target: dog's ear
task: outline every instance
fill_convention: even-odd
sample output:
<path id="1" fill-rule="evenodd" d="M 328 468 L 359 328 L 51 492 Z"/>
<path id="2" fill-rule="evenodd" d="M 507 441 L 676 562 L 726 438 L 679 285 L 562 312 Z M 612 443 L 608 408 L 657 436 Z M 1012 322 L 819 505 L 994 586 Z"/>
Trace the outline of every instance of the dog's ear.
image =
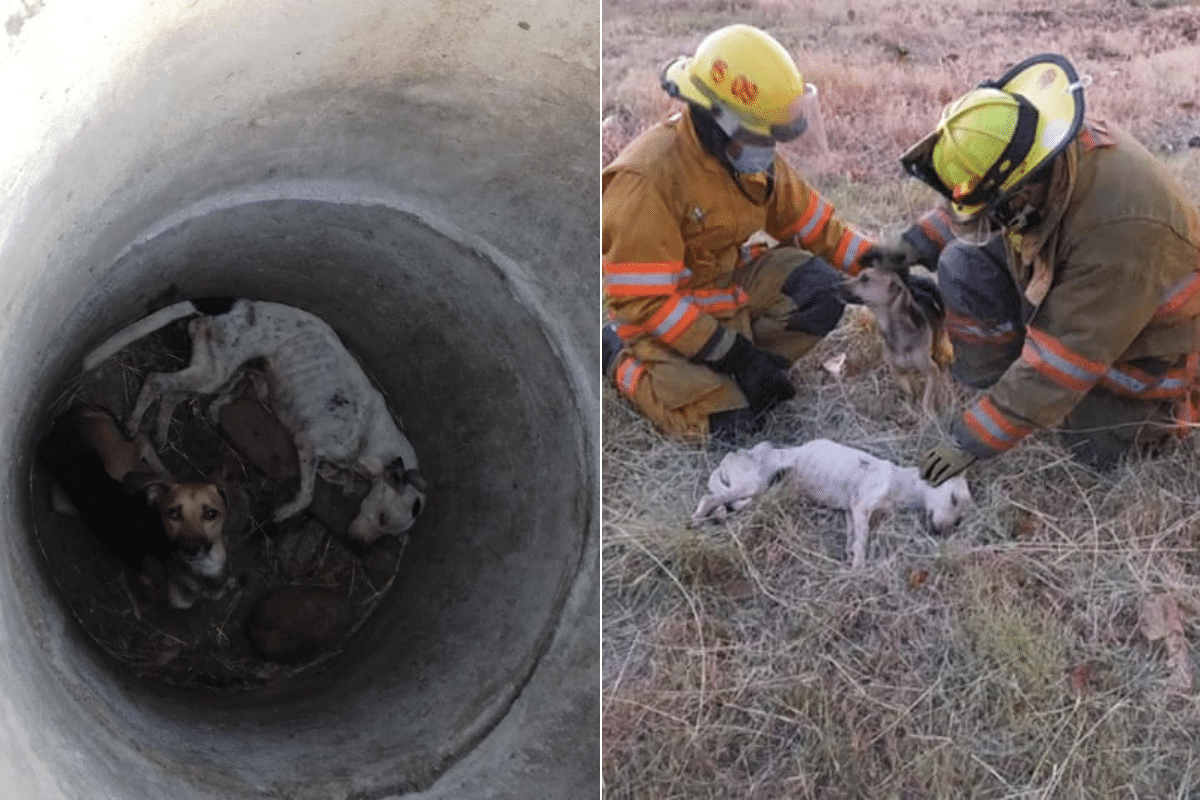
<path id="1" fill-rule="evenodd" d="M 411 486 L 419 492 L 425 492 L 425 477 L 421 475 L 421 470 L 416 468 L 410 469 L 405 465 L 403 456 L 397 456 L 395 461 L 390 463 L 384 470 L 384 476 L 390 485 L 399 488 L 405 486 Z"/>
<path id="2" fill-rule="evenodd" d="M 407 468 L 402 457 L 398 457 L 385 468 L 385 476 L 389 483 L 398 488 L 409 484 L 419 491 L 425 491 L 426 483 L 418 468 Z"/>
<path id="3" fill-rule="evenodd" d="M 148 505 L 157 507 L 165 495 L 172 480 L 169 476 L 165 476 L 156 472 L 143 472 L 135 471 L 127 474 L 122 482 L 123 491 L 127 494 L 134 494 L 140 492 L 145 492 Z"/>

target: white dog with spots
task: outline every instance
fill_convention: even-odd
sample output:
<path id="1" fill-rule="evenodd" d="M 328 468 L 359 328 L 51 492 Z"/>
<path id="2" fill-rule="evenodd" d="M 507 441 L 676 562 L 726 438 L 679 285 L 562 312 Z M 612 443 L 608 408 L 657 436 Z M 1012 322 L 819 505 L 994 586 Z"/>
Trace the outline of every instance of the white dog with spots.
<path id="1" fill-rule="evenodd" d="M 190 364 L 178 372 L 150 374 L 145 380 L 128 421 L 129 430 L 136 432 L 153 402 L 160 401 L 157 439 L 164 441 L 173 408 L 190 394 L 215 394 L 230 388 L 248 361 L 265 361 L 265 390 L 274 413 L 293 435 L 299 460 L 300 487 L 294 498 L 275 509 L 274 518 L 280 522 L 306 509 L 312 500 L 318 464 L 335 468 L 321 473 L 328 478 L 336 478 L 336 468 L 360 473 L 372 482 L 347 533 L 352 542 L 366 546 L 382 535 L 398 535 L 408 530 L 422 510 L 425 486 L 413 448 L 390 413 L 386 401 L 328 325 L 314 315 L 284 304 L 238 299 L 224 313 L 197 316 L 188 325 L 192 348 Z M 85 371 L 134 341 L 182 317 L 200 313 L 194 304 L 186 301 L 161 309 L 110 338 L 85 359 Z M 209 410 L 214 412 L 227 397 L 220 398 Z"/>
<path id="2" fill-rule="evenodd" d="M 965 479 L 958 476 L 935 488 L 920 479 L 916 467 L 901 467 L 857 449 L 824 439 L 818 439 L 796 447 L 775 447 L 768 442 L 727 454 L 708 480 L 708 493 L 701 500 L 692 517 L 693 522 L 722 518 L 745 507 L 780 479 L 786 480 L 789 489 L 794 493 L 826 506 L 849 511 L 846 551 L 854 568 L 865 564 L 870 520 L 874 511 L 907 508 L 921 509 L 931 530 L 940 535 L 950 533 L 973 503 Z"/>

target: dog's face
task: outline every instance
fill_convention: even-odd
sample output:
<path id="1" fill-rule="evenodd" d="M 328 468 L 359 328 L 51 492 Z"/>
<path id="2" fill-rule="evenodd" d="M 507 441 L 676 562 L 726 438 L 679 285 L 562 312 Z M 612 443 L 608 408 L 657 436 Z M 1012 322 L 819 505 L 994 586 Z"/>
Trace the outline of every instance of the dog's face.
<path id="1" fill-rule="evenodd" d="M 425 504 L 425 483 L 417 469 L 405 469 L 402 460 L 398 459 L 376 478 L 360 505 L 358 514 L 349 526 L 347 534 L 351 542 L 360 546 L 368 546 L 381 536 L 402 534 L 409 530 L 420 514 Z"/>
<path id="2" fill-rule="evenodd" d="M 757 496 L 763 493 L 772 483 L 774 469 L 765 464 L 764 457 L 770 447 L 769 443 L 761 443 L 752 449 L 733 451 L 724 457 L 717 468 L 710 475 L 708 482 L 708 494 L 702 498 L 692 517 L 693 522 L 711 519 L 719 520 L 745 507 Z"/>
<path id="3" fill-rule="evenodd" d="M 167 538 L 182 561 L 196 573 L 211 576 L 221 573 L 225 564 L 225 551 L 222 535 L 227 509 L 225 497 L 217 485 L 212 483 L 173 483 L 161 485 L 158 492 L 151 494 L 151 499 L 157 506 Z"/>
<path id="4" fill-rule="evenodd" d="M 844 299 L 848 302 L 861 304 L 871 308 L 884 308 L 893 304 L 905 291 L 905 286 L 902 278 L 897 272 L 873 267 L 866 267 L 856 276 L 848 279 L 841 284 L 841 291 Z"/>
<path id="5" fill-rule="evenodd" d="M 926 491 L 925 502 L 925 518 L 932 534 L 944 536 L 952 532 L 956 526 L 969 510 L 973 503 L 967 482 L 960 474 L 946 481 L 936 488 L 930 488 Z"/>

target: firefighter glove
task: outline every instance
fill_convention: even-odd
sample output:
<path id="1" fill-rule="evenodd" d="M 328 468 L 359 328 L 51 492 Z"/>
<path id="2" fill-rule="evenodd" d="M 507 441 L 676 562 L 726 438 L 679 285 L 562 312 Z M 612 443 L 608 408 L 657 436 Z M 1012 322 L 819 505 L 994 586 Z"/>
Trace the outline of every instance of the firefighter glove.
<path id="1" fill-rule="evenodd" d="M 945 319 L 945 306 L 937 284 L 931 277 L 924 275 L 906 274 L 902 276 L 914 299 L 930 319 Z"/>
<path id="2" fill-rule="evenodd" d="M 788 361 L 782 357 L 757 348 L 744 336 L 735 333 L 733 342 L 722 356 L 707 363 L 712 369 L 732 377 L 746 398 L 754 412 L 762 411 L 794 396 L 795 390 L 787 374 Z"/>
<path id="3" fill-rule="evenodd" d="M 952 442 L 938 445 L 927 452 L 922 460 L 920 470 L 920 477 L 934 487 L 959 474 L 976 461 L 977 457 Z"/>

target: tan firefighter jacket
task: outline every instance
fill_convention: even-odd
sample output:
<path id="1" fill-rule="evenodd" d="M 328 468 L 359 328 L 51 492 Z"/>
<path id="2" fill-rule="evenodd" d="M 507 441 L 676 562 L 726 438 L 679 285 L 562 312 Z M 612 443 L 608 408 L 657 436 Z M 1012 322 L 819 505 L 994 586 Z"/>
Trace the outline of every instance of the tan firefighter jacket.
<path id="1" fill-rule="evenodd" d="M 1033 308 L 1021 354 L 996 383 L 957 419 L 952 429 L 961 446 L 981 458 L 1010 449 L 1034 429 L 1057 425 L 1089 391 L 1098 385 L 1125 397 L 1174 400 L 1183 433 L 1196 419 L 1197 354 L 1200 349 L 1200 216 L 1181 185 L 1142 145 L 1117 126 L 1089 121 L 1065 152 L 1065 174 L 1053 187 L 1045 221 L 1035 231 L 1007 236 L 1009 266 L 1015 281 Z M 944 245 L 950 234 L 944 210 L 928 213 L 916 226 L 927 240 Z M 1177 365 L 1164 375 L 1149 375 L 1129 362 L 1144 358 L 1159 359 Z"/>
<path id="2" fill-rule="evenodd" d="M 773 190 L 769 194 L 766 174 L 740 176 L 745 195 L 722 164 L 702 149 L 686 109 L 640 135 L 602 172 L 602 242 L 605 303 L 626 345 L 648 336 L 688 358 L 695 356 L 723 321 L 731 319 L 747 302 L 747 293 L 733 281 L 742 246 L 751 235 L 763 230 L 781 243 L 797 246 L 822 257 L 841 270 L 854 275 L 870 242 L 834 218 L 834 206 L 814 192 L 777 153 L 773 167 Z"/>

